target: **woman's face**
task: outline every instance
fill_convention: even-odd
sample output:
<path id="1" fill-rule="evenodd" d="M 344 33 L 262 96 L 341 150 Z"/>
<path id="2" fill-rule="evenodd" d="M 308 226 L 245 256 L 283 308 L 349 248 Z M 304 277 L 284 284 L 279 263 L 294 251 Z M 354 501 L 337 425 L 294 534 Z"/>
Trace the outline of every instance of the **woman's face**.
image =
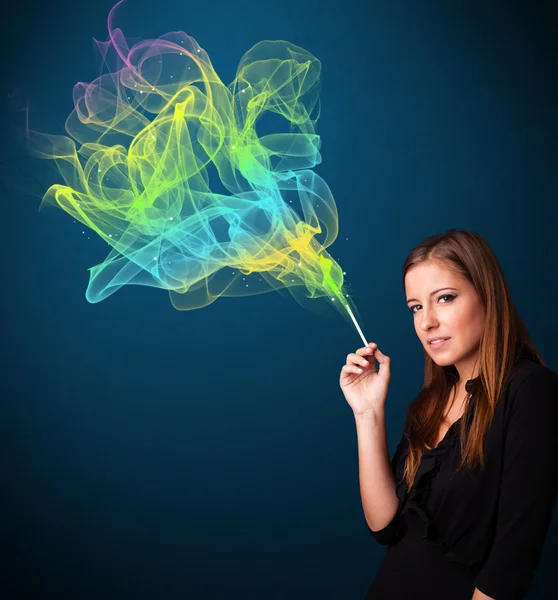
<path id="1" fill-rule="evenodd" d="M 405 289 L 408 307 L 411 312 L 416 332 L 423 346 L 435 363 L 441 366 L 455 365 L 463 385 L 469 379 L 477 375 L 473 370 L 478 353 L 485 317 L 485 310 L 476 291 L 470 282 L 453 273 L 439 261 L 431 260 L 414 267 L 405 275 Z M 450 338 L 440 345 L 429 343 L 429 338 L 444 337 Z"/>

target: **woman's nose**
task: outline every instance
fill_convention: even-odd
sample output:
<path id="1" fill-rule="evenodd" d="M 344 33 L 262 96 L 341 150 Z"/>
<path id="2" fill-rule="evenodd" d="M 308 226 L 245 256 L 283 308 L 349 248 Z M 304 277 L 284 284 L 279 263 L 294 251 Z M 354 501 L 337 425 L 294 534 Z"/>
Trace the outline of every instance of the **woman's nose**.
<path id="1" fill-rule="evenodd" d="M 435 315 L 431 312 L 426 313 L 428 312 L 423 311 L 422 316 L 421 325 L 421 329 L 425 331 L 437 323 Z"/>

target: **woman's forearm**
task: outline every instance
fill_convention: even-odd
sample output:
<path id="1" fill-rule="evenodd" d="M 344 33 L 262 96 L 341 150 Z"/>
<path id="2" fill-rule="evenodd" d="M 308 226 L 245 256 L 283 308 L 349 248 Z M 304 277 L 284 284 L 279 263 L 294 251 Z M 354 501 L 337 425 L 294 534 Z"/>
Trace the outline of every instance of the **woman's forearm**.
<path id="1" fill-rule="evenodd" d="M 495 600 L 495 599 L 487 595 L 482 592 L 477 588 L 475 588 L 475 590 L 471 600 Z"/>
<path id="2" fill-rule="evenodd" d="M 357 431 L 360 491 L 363 509 L 367 524 L 373 531 L 377 531 L 387 526 L 393 519 L 398 509 L 399 501 L 395 492 L 395 482 L 390 463 L 385 424 L 385 415 L 383 411 L 378 411 L 362 416 L 355 416 Z"/>

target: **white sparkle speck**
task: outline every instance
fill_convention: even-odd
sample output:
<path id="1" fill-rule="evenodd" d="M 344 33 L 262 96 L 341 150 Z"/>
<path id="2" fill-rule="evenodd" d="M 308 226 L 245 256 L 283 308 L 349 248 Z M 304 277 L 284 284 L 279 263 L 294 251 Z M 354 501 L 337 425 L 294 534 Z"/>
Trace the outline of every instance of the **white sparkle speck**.
<path id="1" fill-rule="evenodd" d="M 156 262 L 157 258 L 158 257 L 154 257 L 153 261 L 154 259 Z"/>
<path id="2" fill-rule="evenodd" d="M 170 217 L 170 221 L 173 221 L 174 219 L 174 217 Z"/>

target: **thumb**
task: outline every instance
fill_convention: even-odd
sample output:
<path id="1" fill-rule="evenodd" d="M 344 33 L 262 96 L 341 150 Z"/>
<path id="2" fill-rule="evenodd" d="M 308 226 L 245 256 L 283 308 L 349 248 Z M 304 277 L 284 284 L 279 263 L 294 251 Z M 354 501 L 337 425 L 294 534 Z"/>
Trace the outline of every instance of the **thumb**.
<path id="1" fill-rule="evenodd" d="M 383 374 L 389 375 L 390 371 L 390 357 L 382 353 L 380 349 L 376 347 L 376 360 L 380 363 L 380 367 Z"/>

